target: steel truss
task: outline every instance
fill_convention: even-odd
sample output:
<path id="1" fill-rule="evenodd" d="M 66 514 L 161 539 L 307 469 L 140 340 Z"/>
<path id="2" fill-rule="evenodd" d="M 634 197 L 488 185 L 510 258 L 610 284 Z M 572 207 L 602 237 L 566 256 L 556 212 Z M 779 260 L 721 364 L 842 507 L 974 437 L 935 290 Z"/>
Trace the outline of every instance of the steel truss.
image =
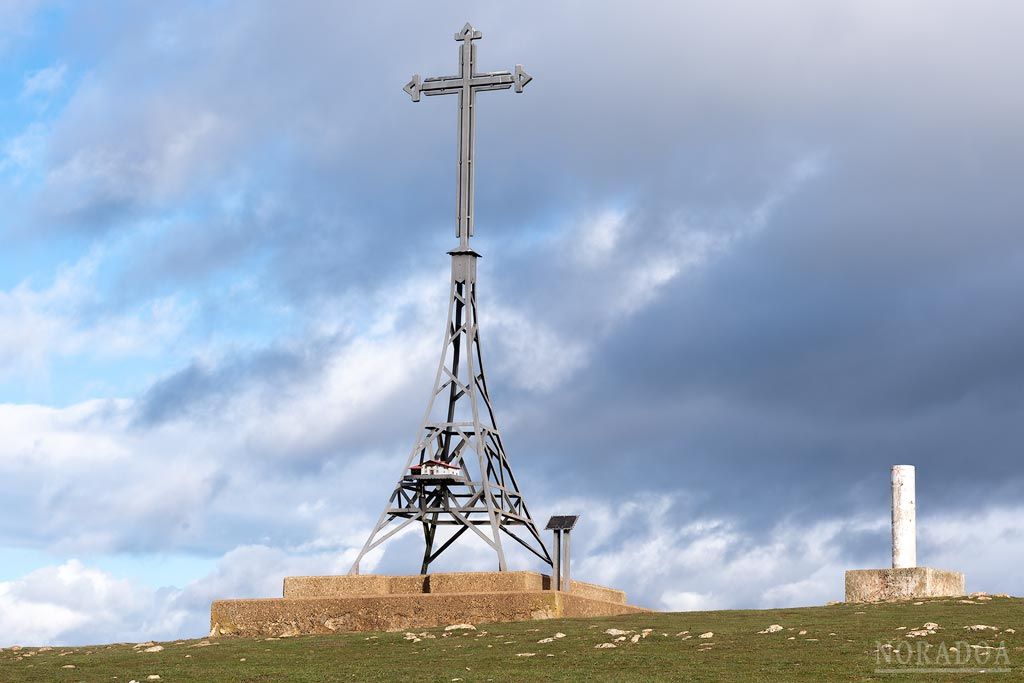
<path id="1" fill-rule="evenodd" d="M 421 573 L 469 529 L 497 553 L 499 571 L 508 569 L 501 535 L 513 539 L 549 565 L 553 562 L 532 518 L 506 456 L 484 374 L 480 347 L 476 298 L 476 260 L 479 255 L 470 250 L 452 251 L 452 277 L 446 334 L 434 387 L 418 437 L 386 506 L 349 573 L 357 574 L 361 558 L 409 525 L 418 522 L 422 525 L 425 544 Z M 411 466 L 433 460 L 459 467 L 460 476 L 411 475 Z M 442 544 L 433 549 L 438 526 L 453 525 L 460 527 Z M 432 419 L 441 410 L 442 420 Z"/>

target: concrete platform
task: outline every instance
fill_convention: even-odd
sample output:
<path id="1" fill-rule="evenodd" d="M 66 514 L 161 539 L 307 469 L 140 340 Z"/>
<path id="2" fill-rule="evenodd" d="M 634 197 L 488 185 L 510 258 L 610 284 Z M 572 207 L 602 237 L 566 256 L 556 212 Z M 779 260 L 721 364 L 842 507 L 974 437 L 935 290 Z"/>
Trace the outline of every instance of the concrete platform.
<path id="1" fill-rule="evenodd" d="M 966 594 L 964 573 L 922 567 L 913 568 L 852 570 L 846 572 L 845 579 L 846 602 L 873 602 L 942 597 L 954 597 Z"/>
<path id="2" fill-rule="evenodd" d="M 607 616 L 648 611 L 626 604 L 625 592 L 574 580 L 570 592 L 550 590 L 550 577 L 534 572 L 507 572 L 451 573 L 405 576 L 358 575 L 351 576 L 289 577 L 284 580 L 284 598 L 227 600 L 216 600 L 211 607 L 211 636 L 227 635 L 259 637 L 350 631 L 389 631 L 443 626 L 455 623 L 484 623 L 572 617 Z"/>

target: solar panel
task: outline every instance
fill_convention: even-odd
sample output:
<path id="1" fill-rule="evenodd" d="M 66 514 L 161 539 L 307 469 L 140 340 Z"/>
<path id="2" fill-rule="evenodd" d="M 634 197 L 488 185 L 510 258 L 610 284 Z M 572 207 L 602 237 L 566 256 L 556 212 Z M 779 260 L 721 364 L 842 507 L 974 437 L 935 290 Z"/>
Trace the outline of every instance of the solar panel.
<path id="1" fill-rule="evenodd" d="M 560 530 L 567 531 L 572 529 L 575 525 L 579 517 L 578 515 L 557 515 L 550 518 L 545 528 L 547 530 Z"/>

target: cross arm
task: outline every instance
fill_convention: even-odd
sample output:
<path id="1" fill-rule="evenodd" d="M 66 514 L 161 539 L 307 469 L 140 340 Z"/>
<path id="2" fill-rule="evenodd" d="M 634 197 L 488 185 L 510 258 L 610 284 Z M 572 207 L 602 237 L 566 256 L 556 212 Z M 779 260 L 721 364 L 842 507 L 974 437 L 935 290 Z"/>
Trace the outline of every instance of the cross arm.
<path id="1" fill-rule="evenodd" d="M 433 77 L 422 80 L 417 73 L 405 86 L 403 90 L 408 93 L 414 102 L 419 102 L 421 95 L 433 96 L 437 95 L 456 94 L 464 88 L 467 82 L 462 76 Z M 517 65 L 514 72 L 502 71 L 477 74 L 468 79 L 469 86 L 474 90 L 480 91 L 509 89 L 514 86 L 517 92 L 522 92 L 525 85 L 531 81 L 532 77 L 524 71 L 521 65 Z"/>

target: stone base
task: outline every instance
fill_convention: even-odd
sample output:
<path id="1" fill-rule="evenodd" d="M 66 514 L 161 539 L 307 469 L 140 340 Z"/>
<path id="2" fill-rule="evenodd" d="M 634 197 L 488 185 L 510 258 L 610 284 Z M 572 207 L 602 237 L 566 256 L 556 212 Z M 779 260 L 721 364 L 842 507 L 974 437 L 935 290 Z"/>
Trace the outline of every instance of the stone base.
<path id="1" fill-rule="evenodd" d="M 845 572 L 845 598 L 847 602 L 871 602 L 959 596 L 966 594 L 964 573 L 921 567 L 913 568 L 853 570 Z"/>
<path id="2" fill-rule="evenodd" d="M 217 600 L 211 606 L 211 636 L 230 635 L 259 637 L 352 631 L 390 631 L 444 626 L 456 623 L 487 623 L 570 617 L 608 616 L 648 611 L 625 603 L 625 592 L 573 580 L 570 592 L 550 590 L 550 577 L 534 572 L 482 572 L 400 576 L 359 575 L 355 576 L 290 577 L 284 580 L 284 598 Z"/>

